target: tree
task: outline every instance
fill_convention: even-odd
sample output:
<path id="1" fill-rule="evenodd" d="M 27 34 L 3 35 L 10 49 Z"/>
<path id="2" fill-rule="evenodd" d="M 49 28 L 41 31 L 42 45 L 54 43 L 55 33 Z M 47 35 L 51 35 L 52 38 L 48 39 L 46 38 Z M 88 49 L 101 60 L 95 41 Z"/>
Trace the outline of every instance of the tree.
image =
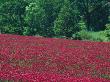
<path id="1" fill-rule="evenodd" d="M 25 7 L 26 7 L 26 5 L 28 5 L 28 3 L 25 1 L 24 0 L 16 0 L 14 1 L 14 0 L 11 1 L 9 0 L 9 1 L 5 2 L 0 6 L 0 17 L 1 17 L 1 20 L 0 19 L 1 27 L 2 27 L 2 29 L 7 30 L 7 32 L 9 32 L 9 30 L 7 30 L 8 29 L 10 28 L 8 26 L 12 26 L 13 27 L 13 29 L 15 31 L 15 34 L 17 32 L 17 34 L 22 34 L 23 28 L 24 27 L 24 15 L 25 15 Z M 7 27 L 6 29 L 4 28 L 3 27 Z"/>
<path id="2" fill-rule="evenodd" d="M 31 29 L 31 32 L 33 35 L 38 34 L 42 36 L 45 36 L 52 37 L 54 34 L 53 28 L 55 19 L 57 18 L 60 8 L 62 4 L 63 0 L 36 0 L 38 1 L 34 1 L 29 4 L 30 5 L 26 7 L 26 12 L 27 12 L 26 16 L 26 20 L 28 24 L 30 29 Z M 58 4 L 61 3 L 60 5 Z"/>
<path id="3" fill-rule="evenodd" d="M 78 12 L 75 8 L 75 6 L 72 8 L 71 4 L 74 4 L 69 2 L 71 1 L 67 0 L 65 0 L 64 4 L 59 13 L 58 17 L 54 23 L 54 29 L 55 33 L 57 36 L 62 35 L 62 36 L 71 37 L 73 33 L 77 32 L 78 30 L 79 32 L 79 27 L 78 29 L 77 24 L 79 21 L 78 17 L 79 19 Z"/>
<path id="4" fill-rule="evenodd" d="M 108 20 L 108 10 L 109 8 L 107 4 L 108 3 L 107 0 L 100 0 L 102 1 L 98 0 L 77 0 L 77 5 L 80 12 L 83 17 L 84 15 L 85 22 L 86 20 L 87 30 L 91 31 L 94 30 L 99 30 L 103 29 L 103 28 L 105 24 L 105 20 Z"/>
<path id="5" fill-rule="evenodd" d="M 42 24 L 41 23 L 45 16 L 44 8 L 43 10 L 39 5 L 40 4 L 34 3 L 33 2 L 29 4 L 26 8 L 26 18 L 25 16 L 26 23 L 27 23 L 29 27 L 28 27 L 30 30 L 30 35 L 40 34 L 39 33 L 41 34 L 42 27 L 41 29 Z"/>

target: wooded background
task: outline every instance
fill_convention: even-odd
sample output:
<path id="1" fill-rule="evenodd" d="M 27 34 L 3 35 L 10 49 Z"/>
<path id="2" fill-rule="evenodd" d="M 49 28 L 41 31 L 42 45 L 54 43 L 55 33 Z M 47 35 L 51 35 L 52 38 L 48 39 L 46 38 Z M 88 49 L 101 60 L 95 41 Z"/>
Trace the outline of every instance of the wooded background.
<path id="1" fill-rule="evenodd" d="M 110 41 L 110 1 L 108 0 L 0 0 L 0 32 L 2 33 L 13 34 L 26 35 L 37 36 L 63 38 L 68 38 L 82 40 L 102 41 Z"/>

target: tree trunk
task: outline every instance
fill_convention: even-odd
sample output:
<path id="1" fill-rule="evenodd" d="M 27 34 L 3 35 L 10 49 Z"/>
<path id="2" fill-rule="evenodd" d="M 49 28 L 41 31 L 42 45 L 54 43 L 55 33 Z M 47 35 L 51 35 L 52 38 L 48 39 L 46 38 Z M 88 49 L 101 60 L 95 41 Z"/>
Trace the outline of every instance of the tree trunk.
<path id="1" fill-rule="evenodd" d="M 92 29 L 90 25 L 90 14 L 91 13 L 87 12 L 85 17 L 86 19 L 87 29 L 88 31 L 92 31 Z"/>

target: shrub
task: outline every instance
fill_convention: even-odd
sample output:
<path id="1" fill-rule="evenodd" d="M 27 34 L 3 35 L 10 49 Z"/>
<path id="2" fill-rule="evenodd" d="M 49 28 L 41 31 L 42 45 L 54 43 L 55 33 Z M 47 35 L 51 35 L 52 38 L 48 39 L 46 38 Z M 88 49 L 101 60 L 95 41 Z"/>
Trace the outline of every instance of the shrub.
<path id="1" fill-rule="evenodd" d="M 30 35 L 30 33 L 31 29 L 28 27 L 24 27 L 23 35 Z"/>
<path id="2" fill-rule="evenodd" d="M 106 24 L 106 30 L 110 30 L 110 24 Z"/>
<path id="3" fill-rule="evenodd" d="M 108 41 L 108 39 L 106 31 L 95 32 L 91 32 L 83 30 L 79 32 L 75 34 L 74 33 L 72 38 L 74 39 L 85 40 L 98 41 L 103 42 L 104 41 Z"/>

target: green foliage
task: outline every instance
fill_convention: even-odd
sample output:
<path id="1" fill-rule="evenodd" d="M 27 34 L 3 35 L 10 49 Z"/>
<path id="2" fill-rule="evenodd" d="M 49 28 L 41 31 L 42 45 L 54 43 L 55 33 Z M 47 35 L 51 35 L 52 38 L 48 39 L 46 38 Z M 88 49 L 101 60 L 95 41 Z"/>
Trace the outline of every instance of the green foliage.
<path id="1" fill-rule="evenodd" d="M 80 12 L 81 16 L 83 16 L 86 22 L 87 30 L 90 31 L 97 31 L 104 30 L 105 29 L 105 25 L 107 22 L 109 14 L 109 5 L 107 0 L 100 0 L 102 1 L 98 0 L 77 0 L 77 3 L 76 1 L 78 8 L 78 9 Z"/>
<path id="2" fill-rule="evenodd" d="M 84 31 L 81 31 L 75 34 L 73 34 L 73 39 L 87 40 L 94 41 L 102 41 L 100 42 L 108 41 L 108 39 L 106 31 L 94 32 L 87 31 L 83 30 Z"/>
<path id="3" fill-rule="evenodd" d="M 70 1 L 66 0 L 65 0 L 64 5 L 61 9 L 59 13 L 58 18 L 55 20 L 54 25 L 54 31 L 57 36 L 60 36 L 58 35 L 62 36 L 71 37 L 73 32 L 75 33 L 80 30 L 79 29 L 77 26 L 78 20 L 79 22 L 78 17 L 78 13 L 79 15 L 78 11 L 72 8 L 71 5 Z"/>
<path id="4" fill-rule="evenodd" d="M 1 27 L 2 30 L 1 31 L 2 33 L 6 33 L 17 34 L 17 31 L 20 29 L 16 29 L 18 28 L 11 26 L 13 25 L 6 25 Z"/>
<path id="5" fill-rule="evenodd" d="M 52 26 L 53 28 L 53 23 L 55 19 L 56 14 L 54 9 L 54 5 L 52 1 L 51 0 L 45 1 L 47 0 L 43 0 L 41 1 L 33 2 L 29 4 L 30 5 L 26 7 L 26 12 L 27 12 L 26 16 L 26 20 L 29 26 L 32 30 L 33 35 L 38 34 L 43 36 L 47 36 L 50 37 L 54 35 L 53 29 Z"/>
<path id="6" fill-rule="evenodd" d="M 23 35 L 30 35 L 31 34 L 30 31 L 31 29 L 28 27 L 24 27 Z"/>
<path id="7" fill-rule="evenodd" d="M 107 35 L 105 36 L 107 36 L 109 41 L 110 41 L 110 28 L 109 30 L 105 30 Z"/>
<path id="8" fill-rule="evenodd" d="M 13 29 L 12 27 L 12 31 L 14 29 L 15 32 L 17 32 L 17 34 L 22 34 L 24 23 L 25 23 L 23 18 L 25 13 L 25 8 L 27 4 L 28 3 L 22 0 L 14 0 L 16 1 L 11 0 L 13 1 L 8 1 L 3 3 L 0 7 L 0 19 L 1 17 L 0 21 L 1 27 L 5 29 L 6 30 L 4 27 L 8 27 L 7 28 L 6 34 L 8 31 L 10 34 L 10 26 L 14 27 Z M 9 24 L 9 28 L 8 26 Z M 4 32 L 3 30 L 2 32 Z M 16 29 L 18 30 L 15 30 Z"/>
<path id="9" fill-rule="evenodd" d="M 110 27 L 110 8 L 108 0 L 65 0 L 0 0 L 0 33 L 8 33 L 24 35 L 32 35 L 36 36 L 37 35 L 47 37 L 52 37 L 69 38 L 74 37 L 72 38 L 86 40 L 103 41 L 110 40 L 110 31 L 109 33 Z M 92 31 L 90 32 L 87 31 Z"/>
<path id="10" fill-rule="evenodd" d="M 25 20 L 31 30 L 30 29 L 30 33 L 34 33 L 32 34 L 34 35 L 38 33 L 40 33 L 40 28 L 41 30 L 40 25 L 41 27 L 41 22 L 45 15 L 44 10 L 39 7 L 40 6 L 36 4 L 38 3 L 30 3 L 29 6 L 26 7 L 26 15 Z"/>
<path id="11" fill-rule="evenodd" d="M 79 31 L 83 30 L 87 30 L 86 24 L 82 17 L 81 16 L 81 20 L 78 22 L 77 26 L 79 29 Z"/>
<path id="12" fill-rule="evenodd" d="M 106 74 L 101 74 L 100 77 L 110 80 L 110 75 Z"/>
<path id="13" fill-rule="evenodd" d="M 110 30 L 110 24 L 109 24 L 104 25 L 106 26 L 106 30 Z"/>

